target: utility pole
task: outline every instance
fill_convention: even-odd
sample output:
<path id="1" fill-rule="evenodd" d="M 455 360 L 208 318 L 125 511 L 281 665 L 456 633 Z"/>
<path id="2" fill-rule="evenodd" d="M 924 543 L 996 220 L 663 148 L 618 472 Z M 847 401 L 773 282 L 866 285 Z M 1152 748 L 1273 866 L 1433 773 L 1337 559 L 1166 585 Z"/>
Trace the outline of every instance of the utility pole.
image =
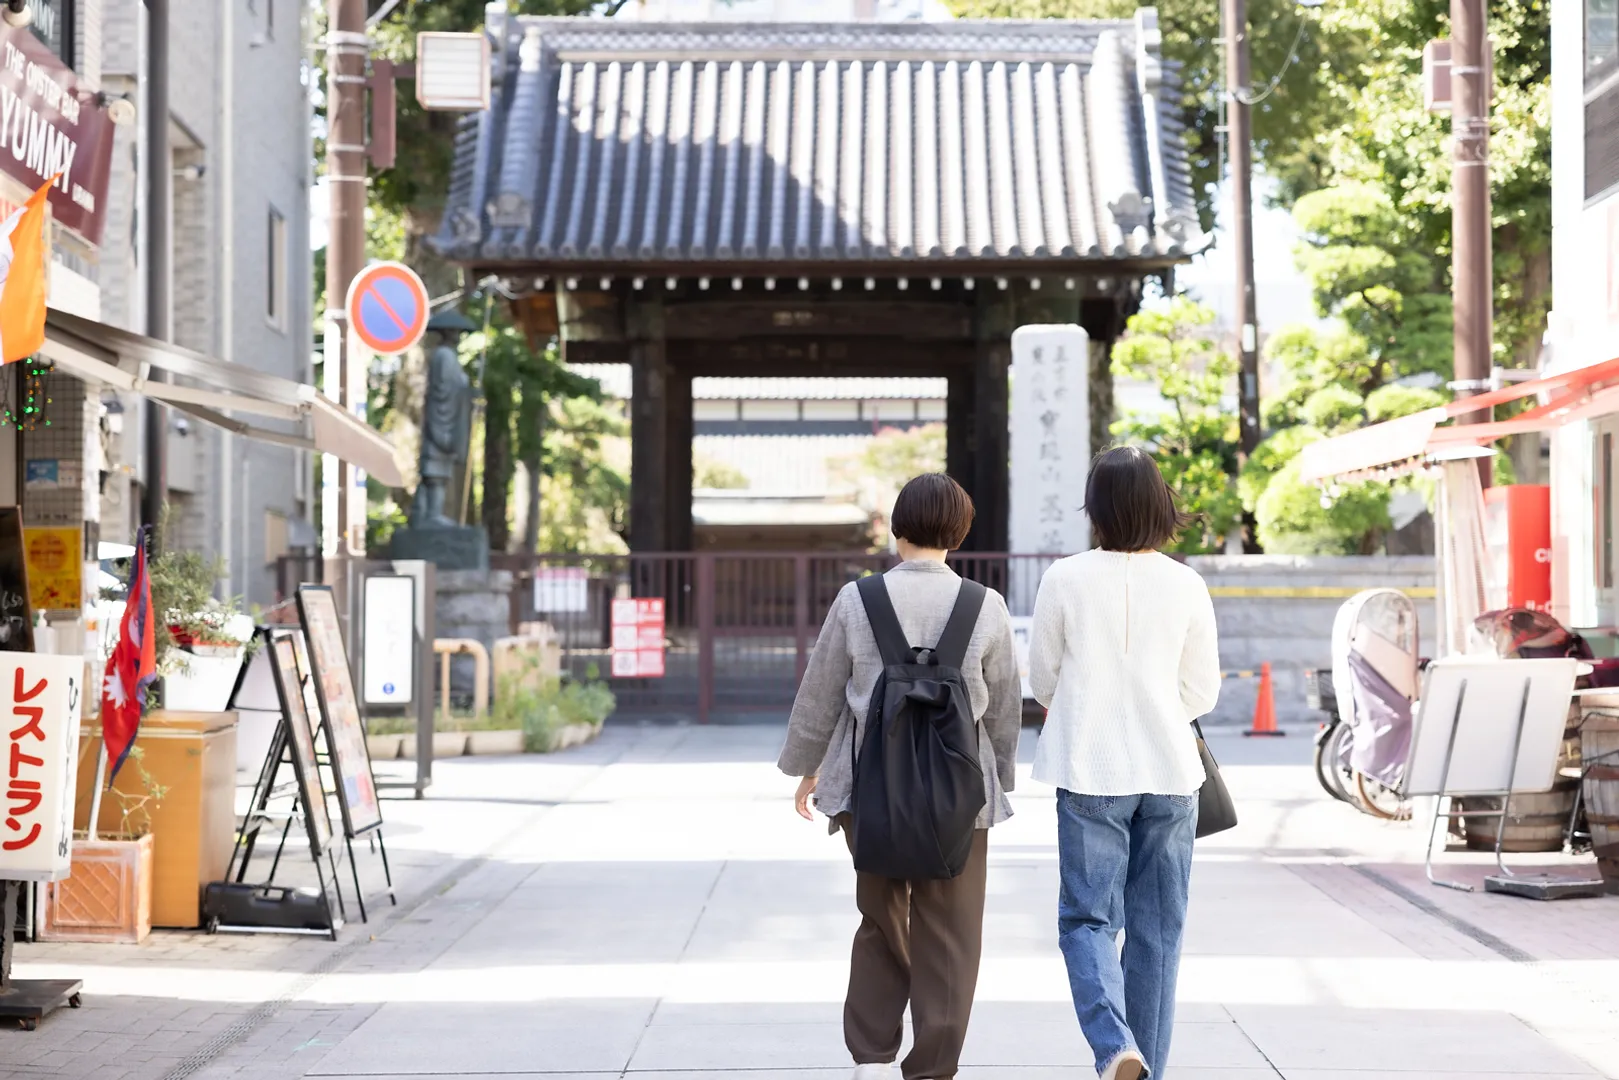
<path id="1" fill-rule="evenodd" d="M 1226 59 L 1227 107 L 1227 145 L 1230 153 L 1232 215 L 1230 229 L 1234 247 L 1240 365 L 1239 384 L 1239 450 L 1244 459 L 1255 450 L 1260 440 L 1260 422 L 1257 305 L 1254 278 L 1252 211 L 1251 108 L 1248 98 L 1250 83 L 1250 48 L 1246 0 L 1222 0 Z"/>
<path id="2" fill-rule="evenodd" d="M 1492 94 L 1485 0 L 1451 0 L 1451 37 L 1450 98 L 1453 163 L 1452 193 L 1453 223 L 1454 391 L 1459 398 L 1488 391 L 1493 368 L 1493 269 L 1490 178 L 1488 151 L 1489 110 Z M 1486 410 L 1459 416 L 1459 423 L 1485 422 L 1491 418 Z M 1484 485 L 1489 486 L 1493 472 L 1490 458 L 1479 459 Z"/>
<path id="3" fill-rule="evenodd" d="M 162 342 L 172 340 L 172 166 L 169 135 L 170 102 L 169 85 L 169 0 L 146 0 L 147 24 L 147 81 L 144 158 L 147 201 L 147 335 Z M 145 464 L 141 514 L 142 523 L 156 527 L 167 499 L 168 410 L 158 399 L 147 397 L 145 417 Z M 151 382 L 165 381 L 161 372 L 154 368 L 150 375 Z"/>
<path id="4" fill-rule="evenodd" d="M 350 284 L 365 263 L 365 215 L 367 171 L 365 116 L 368 47 L 366 0 L 328 0 L 326 173 L 330 201 L 324 341 L 325 389 L 344 409 L 352 412 L 364 389 L 364 370 L 351 370 L 347 320 L 344 308 Z M 329 530 L 325 542 L 327 557 L 339 560 L 326 579 L 340 591 L 346 587 L 346 556 L 362 553 L 365 534 L 364 512 L 354 515 L 355 466 L 329 457 L 326 464 L 335 466 L 337 484 L 325 483 L 328 505 L 323 507 L 323 518 L 336 521 L 335 550 Z"/>

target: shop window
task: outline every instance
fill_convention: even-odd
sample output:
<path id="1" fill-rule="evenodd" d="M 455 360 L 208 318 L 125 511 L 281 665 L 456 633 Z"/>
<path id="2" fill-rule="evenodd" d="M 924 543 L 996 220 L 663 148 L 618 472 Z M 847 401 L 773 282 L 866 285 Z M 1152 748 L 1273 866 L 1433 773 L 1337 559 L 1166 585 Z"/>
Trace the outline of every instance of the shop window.
<path id="1" fill-rule="evenodd" d="M 268 213 L 266 274 L 267 278 L 267 319 L 271 326 L 284 331 L 287 324 L 288 284 L 287 279 L 287 230 L 285 218 L 278 210 L 271 208 Z"/>
<path id="2" fill-rule="evenodd" d="M 28 0 L 32 15 L 31 30 L 57 57 L 71 68 L 75 63 L 73 34 L 75 11 L 75 0 Z"/>
<path id="3" fill-rule="evenodd" d="M 1584 0 L 1584 87 L 1585 198 L 1590 201 L 1619 184 L 1619 77 L 1619 16 L 1619 0 Z"/>
<path id="4" fill-rule="evenodd" d="M 1584 80 L 1586 88 L 1592 88 L 1602 82 L 1619 67 L 1619 0 L 1584 0 Z"/>

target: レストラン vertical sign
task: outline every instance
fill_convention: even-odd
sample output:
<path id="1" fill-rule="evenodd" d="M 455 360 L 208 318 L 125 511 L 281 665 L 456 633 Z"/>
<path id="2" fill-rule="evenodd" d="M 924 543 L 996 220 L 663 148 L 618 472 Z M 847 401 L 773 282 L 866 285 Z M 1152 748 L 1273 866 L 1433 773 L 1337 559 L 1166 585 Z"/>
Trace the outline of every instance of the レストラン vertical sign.
<path id="1" fill-rule="evenodd" d="M 84 661 L 79 657 L 9 653 L 0 655 L 0 879 L 56 881 L 69 875 L 83 689 Z"/>
<path id="2" fill-rule="evenodd" d="M 96 244 L 102 236 L 114 127 L 94 92 L 83 86 L 76 73 L 61 63 L 45 44 L 25 29 L 0 28 L 0 171 L 12 176 L 31 191 L 58 175 L 47 199 L 55 220 Z"/>

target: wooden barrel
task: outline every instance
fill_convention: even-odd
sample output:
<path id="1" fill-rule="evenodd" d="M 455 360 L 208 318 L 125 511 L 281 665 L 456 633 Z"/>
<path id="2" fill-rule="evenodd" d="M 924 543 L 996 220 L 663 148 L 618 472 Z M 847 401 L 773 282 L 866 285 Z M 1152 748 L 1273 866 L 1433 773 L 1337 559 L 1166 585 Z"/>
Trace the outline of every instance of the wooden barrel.
<path id="1" fill-rule="evenodd" d="M 1523 853 L 1561 851 L 1579 785 L 1577 781 L 1560 779 L 1551 791 L 1512 795 L 1502 843 L 1502 852 Z M 1458 800 L 1467 848 L 1475 850 L 1494 850 L 1502 819 L 1498 816 L 1473 816 L 1500 811 L 1503 799 L 1497 797 L 1472 796 Z"/>
<path id="2" fill-rule="evenodd" d="M 1584 810 L 1601 876 L 1612 891 L 1619 891 L 1619 716 L 1594 713 L 1588 715 L 1581 729 L 1582 762 L 1584 766 Z"/>

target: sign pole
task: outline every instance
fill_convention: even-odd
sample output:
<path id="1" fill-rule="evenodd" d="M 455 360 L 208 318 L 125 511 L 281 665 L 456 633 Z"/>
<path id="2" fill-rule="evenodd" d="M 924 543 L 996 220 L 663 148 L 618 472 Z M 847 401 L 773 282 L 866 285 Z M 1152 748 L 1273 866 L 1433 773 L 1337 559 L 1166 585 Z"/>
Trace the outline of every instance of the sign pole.
<path id="1" fill-rule="evenodd" d="M 105 739 L 101 737 L 98 741 L 96 770 L 92 781 L 93 787 L 90 814 L 88 822 L 88 840 L 93 843 L 97 840 L 99 815 L 105 787 L 103 780 L 106 773 L 108 762 L 108 755 Z"/>

